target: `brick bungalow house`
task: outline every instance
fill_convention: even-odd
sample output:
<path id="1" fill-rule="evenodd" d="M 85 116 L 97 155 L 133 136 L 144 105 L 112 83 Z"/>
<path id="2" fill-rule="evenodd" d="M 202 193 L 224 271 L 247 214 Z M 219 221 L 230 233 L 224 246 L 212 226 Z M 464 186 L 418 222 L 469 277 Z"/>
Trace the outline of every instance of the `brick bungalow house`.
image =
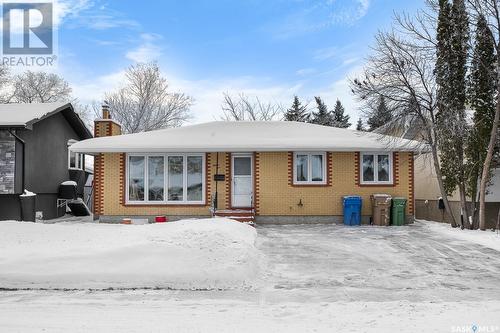
<path id="1" fill-rule="evenodd" d="M 95 121 L 95 138 L 75 143 L 70 149 L 75 152 L 95 155 L 95 183 L 94 214 L 102 222 L 116 222 L 126 217 L 154 219 L 156 215 L 166 215 L 171 219 L 210 216 L 213 209 L 217 215 L 241 216 L 247 214 L 258 223 L 305 223 L 309 222 L 342 223 L 342 197 L 346 195 L 361 195 L 363 200 L 362 219 L 366 224 L 371 214 L 370 194 L 383 193 L 408 198 L 407 212 L 408 220 L 412 221 L 414 213 L 414 155 L 421 147 L 418 142 L 370 133 L 295 122 L 213 122 L 141 133 L 121 135 L 121 125 L 111 119 L 108 111 L 104 109 L 103 118 Z"/>

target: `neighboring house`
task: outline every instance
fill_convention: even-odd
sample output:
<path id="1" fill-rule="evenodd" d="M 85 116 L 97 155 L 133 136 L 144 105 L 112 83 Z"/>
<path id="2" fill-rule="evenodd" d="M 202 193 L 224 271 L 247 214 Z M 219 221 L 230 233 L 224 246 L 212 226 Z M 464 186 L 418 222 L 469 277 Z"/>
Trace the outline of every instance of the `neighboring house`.
<path id="1" fill-rule="evenodd" d="M 415 156 L 415 212 L 416 218 L 421 219 L 447 222 L 451 222 L 450 216 L 443 211 L 443 206 L 440 207 L 439 202 L 441 195 L 431 153 L 423 153 Z M 422 141 L 425 139 L 424 131 L 423 127 L 418 119 L 411 119 L 406 121 L 395 120 L 375 130 L 376 133 L 398 137 L 404 139 Z M 493 176 L 490 184 L 487 190 L 486 201 L 486 214 L 487 226 L 492 228 L 496 225 L 500 206 L 500 168 L 498 168 L 498 162 L 494 161 L 497 167 L 493 172 Z M 455 191 L 448 199 L 455 218 L 459 219 L 461 214 L 460 200 L 458 191 Z"/>
<path id="2" fill-rule="evenodd" d="M 123 218 L 145 217 L 152 219 L 157 215 L 167 215 L 172 219 L 193 216 L 209 216 L 213 204 L 218 212 L 234 217 L 246 210 L 253 211 L 257 223 L 317 222 L 342 222 L 342 197 L 346 195 L 360 195 L 363 199 L 363 222 L 368 223 L 371 212 L 370 195 L 378 192 L 408 198 L 407 215 L 411 221 L 414 213 L 413 170 L 413 154 L 416 142 L 401 140 L 388 142 L 376 134 L 296 122 L 216 122 L 133 134 L 121 135 L 120 125 L 108 117 L 109 112 L 104 112 L 104 119 L 95 120 L 95 138 L 77 143 L 71 147 L 71 151 L 95 155 L 94 183 L 95 187 L 94 215 L 104 222 L 117 222 Z"/>
<path id="3" fill-rule="evenodd" d="M 423 154 L 415 158 L 415 181 L 416 217 L 421 219 L 450 222 L 450 218 L 443 210 L 439 208 L 439 199 L 441 196 L 431 154 Z M 486 202 L 486 224 L 487 228 L 492 228 L 496 225 L 500 206 L 500 169 L 494 169 L 490 185 L 487 189 Z M 448 199 L 455 218 L 459 219 L 461 214 L 460 199 L 457 190 Z"/>
<path id="4" fill-rule="evenodd" d="M 11 219 L 17 220 L 21 218 L 19 195 L 26 189 L 37 194 L 37 203 L 36 210 L 43 212 L 44 219 L 54 218 L 61 214 L 61 210 L 56 207 L 59 186 L 63 181 L 74 180 L 80 183 L 85 182 L 85 159 L 82 154 L 70 153 L 68 147 L 78 141 L 91 138 L 92 134 L 86 127 L 70 103 L 44 103 L 42 104 L 0 104 L 0 220 Z"/>

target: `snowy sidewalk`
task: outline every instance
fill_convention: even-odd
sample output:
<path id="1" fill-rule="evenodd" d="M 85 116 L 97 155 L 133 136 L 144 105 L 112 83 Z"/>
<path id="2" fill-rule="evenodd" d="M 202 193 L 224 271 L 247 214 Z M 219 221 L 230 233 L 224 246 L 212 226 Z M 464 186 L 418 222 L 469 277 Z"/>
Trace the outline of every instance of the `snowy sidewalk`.
<path id="1" fill-rule="evenodd" d="M 275 304 L 231 299 L 212 299 L 208 297 L 196 299 L 184 298 L 182 294 L 170 291 L 74 292 L 63 293 L 47 292 L 26 292 L 0 296 L 0 331 L 5 332 L 61 332 L 183 332 L 212 332 L 216 333 L 233 332 L 251 333 L 260 332 L 393 332 L 404 333 L 427 332 L 473 332 L 471 328 L 473 324 L 489 330 L 484 332 L 500 332 L 499 325 L 500 302 L 451 302 L 441 303 L 401 301 L 385 302 L 323 302 L 319 303 L 297 302 L 284 302 Z"/>

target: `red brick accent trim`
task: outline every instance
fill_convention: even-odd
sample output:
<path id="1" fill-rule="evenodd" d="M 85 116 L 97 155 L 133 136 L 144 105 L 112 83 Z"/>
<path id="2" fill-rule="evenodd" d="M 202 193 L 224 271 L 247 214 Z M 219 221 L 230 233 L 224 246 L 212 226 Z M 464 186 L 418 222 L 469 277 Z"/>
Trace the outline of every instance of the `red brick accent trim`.
<path id="1" fill-rule="evenodd" d="M 393 155 L 393 180 L 394 186 L 400 185 L 399 184 L 399 180 L 400 172 L 399 168 L 400 166 L 399 153 L 398 152 L 394 152 Z"/>
<path id="2" fill-rule="evenodd" d="M 293 160 L 294 154 L 293 152 L 288 152 L 288 185 L 291 187 L 327 187 L 332 186 L 332 174 L 333 170 L 332 153 L 327 151 L 326 155 L 327 161 L 326 160 L 327 174 L 327 179 L 326 184 L 294 184 L 293 177 L 293 172 L 294 164 Z"/>
<path id="3" fill-rule="evenodd" d="M 226 180 L 225 184 L 226 190 L 226 197 L 225 199 L 226 209 L 230 209 L 232 204 L 231 203 L 231 185 L 232 181 L 231 162 L 231 153 L 226 153 L 225 156 L 225 172 Z"/>
<path id="4" fill-rule="evenodd" d="M 112 136 L 112 124 L 109 122 L 107 122 L 106 125 L 106 135 L 108 136 Z"/>
<path id="5" fill-rule="evenodd" d="M 331 152 L 327 152 L 327 184 L 328 186 L 332 186 L 333 184 L 333 155 Z"/>
<path id="6" fill-rule="evenodd" d="M 393 167 L 392 165 L 393 173 L 393 180 L 392 184 L 361 184 L 360 177 L 360 152 L 356 152 L 355 155 L 355 182 L 358 187 L 394 187 L 398 185 L 399 183 L 399 160 L 398 153 L 394 152 L 393 155 Z"/>
<path id="7" fill-rule="evenodd" d="M 355 176 L 355 184 L 358 186 L 360 186 L 360 152 L 356 152 L 355 155 Z"/>
<path id="8" fill-rule="evenodd" d="M 408 209 L 408 213 L 411 215 L 415 214 L 414 213 L 414 162 L 414 155 L 411 151 L 409 154 L 409 190 Z"/>
<path id="9" fill-rule="evenodd" d="M 93 207 L 94 215 L 98 216 L 103 214 L 104 202 L 104 159 L 103 154 L 99 154 L 95 156 L 94 167 L 94 200 Z"/>
<path id="10" fill-rule="evenodd" d="M 212 177 L 211 168 L 211 154 L 206 152 L 205 157 L 205 204 L 207 205 L 211 205 L 212 203 L 211 196 L 210 198 L 211 192 L 211 181 Z"/>
<path id="11" fill-rule="evenodd" d="M 126 173 L 125 175 L 126 169 L 126 155 L 127 154 L 124 153 L 120 154 L 120 167 L 119 165 L 120 171 L 120 181 L 119 179 L 121 198 L 121 204 L 125 206 L 125 199 L 126 187 L 125 189 L 126 183 Z"/>
<path id="12" fill-rule="evenodd" d="M 293 186 L 293 152 L 288 152 L 288 184 L 289 186 Z"/>
<path id="13" fill-rule="evenodd" d="M 254 203 L 255 215 L 259 215 L 260 211 L 260 154 L 256 151 L 254 154 Z"/>

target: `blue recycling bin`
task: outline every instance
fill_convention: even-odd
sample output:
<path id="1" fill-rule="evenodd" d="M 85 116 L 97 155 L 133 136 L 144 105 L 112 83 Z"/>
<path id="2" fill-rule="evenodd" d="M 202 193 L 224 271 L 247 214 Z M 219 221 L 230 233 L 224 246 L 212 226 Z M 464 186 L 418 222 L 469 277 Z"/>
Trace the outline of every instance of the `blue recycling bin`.
<path id="1" fill-rule="evenodd" d="M 361 216 L 362 198 L 359 196 L 345 196 L 343 199 L 344 224 L 352 226 L 357 225 L 361 225 Z"/>

